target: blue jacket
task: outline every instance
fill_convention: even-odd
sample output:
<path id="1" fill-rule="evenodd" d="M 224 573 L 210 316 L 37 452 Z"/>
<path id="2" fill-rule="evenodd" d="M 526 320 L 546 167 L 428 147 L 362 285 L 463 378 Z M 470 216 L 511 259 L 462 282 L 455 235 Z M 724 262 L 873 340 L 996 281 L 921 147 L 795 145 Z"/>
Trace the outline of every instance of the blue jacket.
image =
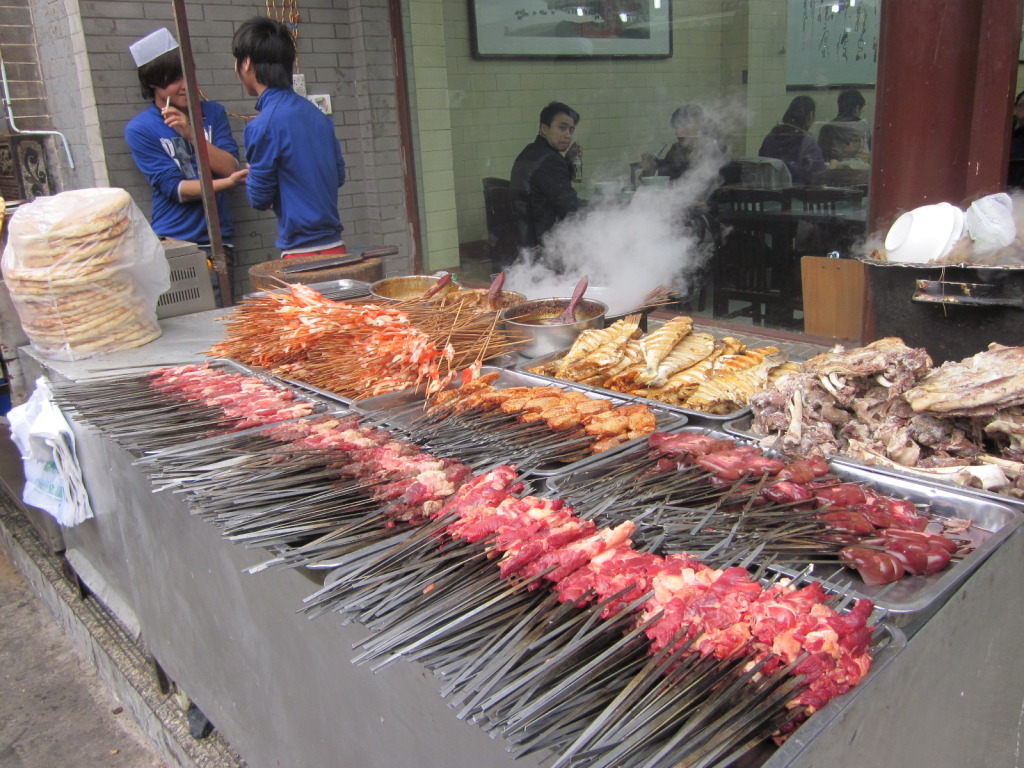
<path id="1" fill-rule="evenodd" d="M 178 187 L 182 181 L 199 178 L 196 153 L 193 146 L 165 123 L 159 109 L 155 105 L 151 105 L 127 124 L 124 135 L 134 161 L 152 186 L 153 195 L 151 225 L 158 235 L 207 245 L 210 243 L 202 200 L 179 202 Z M 205 134 L 210 143 L 238 158 L 238 146 L 233 137 L 224 107 L 217 102 L 207 101 L 201 103 Z M 230 244 L 234 229 L 227 202 L 226 192 L 217 193 L 217 204 L 223 242 Z"/>
<path id="2" fill-rule="evenodd" d="M 244 140 L 249 169 L 247 192 L 251 205 L 260 211 L 272 207 L 278 219 L 278 237 L 274 244 L 282 250 L 311 249 L 339 242 L 343 229 L 338 210 L 338 190 L 345 182 L 345 164 L 332 120 L 305 98 L 288 89 L 266 89 L 257 100 L 256 109 L 260 114 L 245 127 Z"/>

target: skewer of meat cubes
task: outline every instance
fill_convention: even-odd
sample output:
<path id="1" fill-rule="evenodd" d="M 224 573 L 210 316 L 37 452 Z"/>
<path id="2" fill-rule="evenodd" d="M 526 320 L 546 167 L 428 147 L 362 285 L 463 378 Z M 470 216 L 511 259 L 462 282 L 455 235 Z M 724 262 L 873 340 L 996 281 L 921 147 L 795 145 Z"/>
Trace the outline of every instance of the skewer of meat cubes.
<path id="1" fill-rule="evenodd" d="M 623 457 L 617 466 L 606 466 L 557 481 L 558 491 L 578 507 L 609 523 L 624 519 L 634 519 L 644 533 L 671 549 L 692 552 L 709 562 L 753 557 L 798 568 L 815 563 L 842 565 L 856 570 L 865 584 L 878 585 L 900 580 L 905 574 L 924 576 L 939 572 L 972 549 L 962 527 L 922 515 L 911 501 L 886 496 L 857 483 L 842 482 L 820 456 L 790 462 L 765 454 L 759 447 L 695 430 L 677 434 L 655 433 L 648 438 L 648 451 Z M 939 524 L 946 534 L 925 530 Z"/>
<path id="2" fill-rule="evenodd" d="M 144 375 L 131 377 L 115 376 L 76 382 L 59 381 L 52 385 L 55 402 L 84 423 L 109 436 L 128 450 L 140 453 L 305 416 L 323 408 L 315 403 L 298 396 L 291 390 L 254 375 L 204 364 L 155 369 Z"/>
<path id="3" fill-rule="evenodd" d="M 820 585 L 759 584 L 744 568 L 712 569 L 682 554 L 664 557 L 632 548 L 630 523 L 599 529 L 559 500 L 518 495 L 523 483 L 513 468 L 503 465 L 466 483 L 421 531 L 404 538 L 389 551 L 353 552 L 341 559 L 322 590 L 308 599 L 311 616 L 335 609 L 374 628 L 356 661 L 375 661 L 378 668 L 400 658 L 420 660 L 442 677 L 460 717 L 472 718 L 510 739 L 523 752 L 552 748 L 560 756 L 554 765 L 722 765 L 774 732 L 779 738 L 830 698 L 855 685 L 870 665 L 870 601 L 860 600 L 848 614 L 832 609 Z M 827 645 L 798 638 L 833 637 Z"/>
<path id="4" fill-rule="evenodd" d="M 426 520 L 471 474 L 471 469 L 458 460 L 439 458 L 381 428 L 362 424 L 361 414 L 320 414 L 262 430 L 152 454 L 139 462 L 157 489 L 182 493 L 193 512 L 219 527 L 227 539 L 257 546 L 295 547 L 336 530 L 345 524 L 355 524 L 362 540 L 390 537 L 392 526 Z"/>

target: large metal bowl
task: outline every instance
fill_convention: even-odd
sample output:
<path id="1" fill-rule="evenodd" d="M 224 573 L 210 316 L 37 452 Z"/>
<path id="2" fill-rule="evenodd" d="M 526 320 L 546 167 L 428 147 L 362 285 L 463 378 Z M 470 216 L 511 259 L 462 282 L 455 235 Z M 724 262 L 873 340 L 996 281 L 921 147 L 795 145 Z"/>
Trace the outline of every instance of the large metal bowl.
<path id="1" fill-rule="evenodd" d="M 432 275 L 412 275 L 388 277 L 371 284 L 371 294 L 375 297 L 392 301 L 407 301 L 421 298 L 427 291 L 436 285 L 440 278 Z M 460 285 L 453 280 L 436 295 L 454 293 L 460 290 Z"/>
<path id="2" fill-rule="evenodd" d="M 519 305 L 502 311 L 501 318 L 506 330 L 516 339 L 525 342 L 516 350 L 528 357 L 538 357 L 569 348 L 580 332 L 587 328 L 603 328 L 607 307 L 603 302 L 585 298 L 580 301 L 576 310 L 577 321 L 573 323 L 551 324 L 553 320 L 569 305 L 570 298 L 550 298 L 527 301 Z"/>

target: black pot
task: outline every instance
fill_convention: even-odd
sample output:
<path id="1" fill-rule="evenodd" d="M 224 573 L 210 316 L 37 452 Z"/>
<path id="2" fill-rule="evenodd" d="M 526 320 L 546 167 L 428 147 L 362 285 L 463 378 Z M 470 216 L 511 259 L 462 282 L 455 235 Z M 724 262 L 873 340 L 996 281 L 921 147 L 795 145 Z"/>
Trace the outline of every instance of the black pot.
<path id="1" fill-rule="evenodd" d="M 984 350 L 992 341 L 1012 347 L 1024 345 L 1024 268 L 972 267 L 948 267 L 929 265 L 887 264 L 866 260 L 877 337 L 898 336 L 909 346 L 926 348 L 936 365 L 951 360 L 960 360 Z"/>

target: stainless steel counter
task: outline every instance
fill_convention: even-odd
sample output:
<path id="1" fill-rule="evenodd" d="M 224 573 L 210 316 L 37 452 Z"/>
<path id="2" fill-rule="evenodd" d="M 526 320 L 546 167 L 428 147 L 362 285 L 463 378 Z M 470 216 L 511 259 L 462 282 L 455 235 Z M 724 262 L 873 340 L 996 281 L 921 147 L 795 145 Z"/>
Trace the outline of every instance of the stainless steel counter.
<path id="1" fill-rule="evenodd" d="M 351 664 L 352 645 L 366 634 L 360 626 L 341 626 L 331 615 L 311 622 L 295 612 L 315 587 L 299 572 L 271 570 L 250 576 L 244 570 L 267 559 L 264 550 L 250 551 L 222 540 L 216 529 L 190 514 L 178 495 L 154 492 L 129 455 L 106 438 L 73 424 L 95 519 L 64 532 L 70 559 L 85 582 L 137 627 L 156 659 L 254 768 L 338 765 L 379 768 L 409 765 L 484 768 L 511 765 L 503 747 L 474 725 L 459 721 L 438 694 L 440 685 L 424 668 L 412 663 L 390 665 L 378 673 Z M 903 627 L 909 642 L 877 675 L 807 724 L 765 763 L 768 768 L 880 765 L 919 766 L 1018 766 L 1024 679 L 1020 650 L 1024 629 L 1024 531 L 1017 529 L 935 613 Z M 45 361 L 28 349 L 22 352 L 50 376 L 77 380 L 196 360 L 222 334 L 221 310 L 162 321 L 164 337 L 142 348 L 74 363 Z M 538 767 L 539 757 L 528 756 L 514 765 Z"/>

